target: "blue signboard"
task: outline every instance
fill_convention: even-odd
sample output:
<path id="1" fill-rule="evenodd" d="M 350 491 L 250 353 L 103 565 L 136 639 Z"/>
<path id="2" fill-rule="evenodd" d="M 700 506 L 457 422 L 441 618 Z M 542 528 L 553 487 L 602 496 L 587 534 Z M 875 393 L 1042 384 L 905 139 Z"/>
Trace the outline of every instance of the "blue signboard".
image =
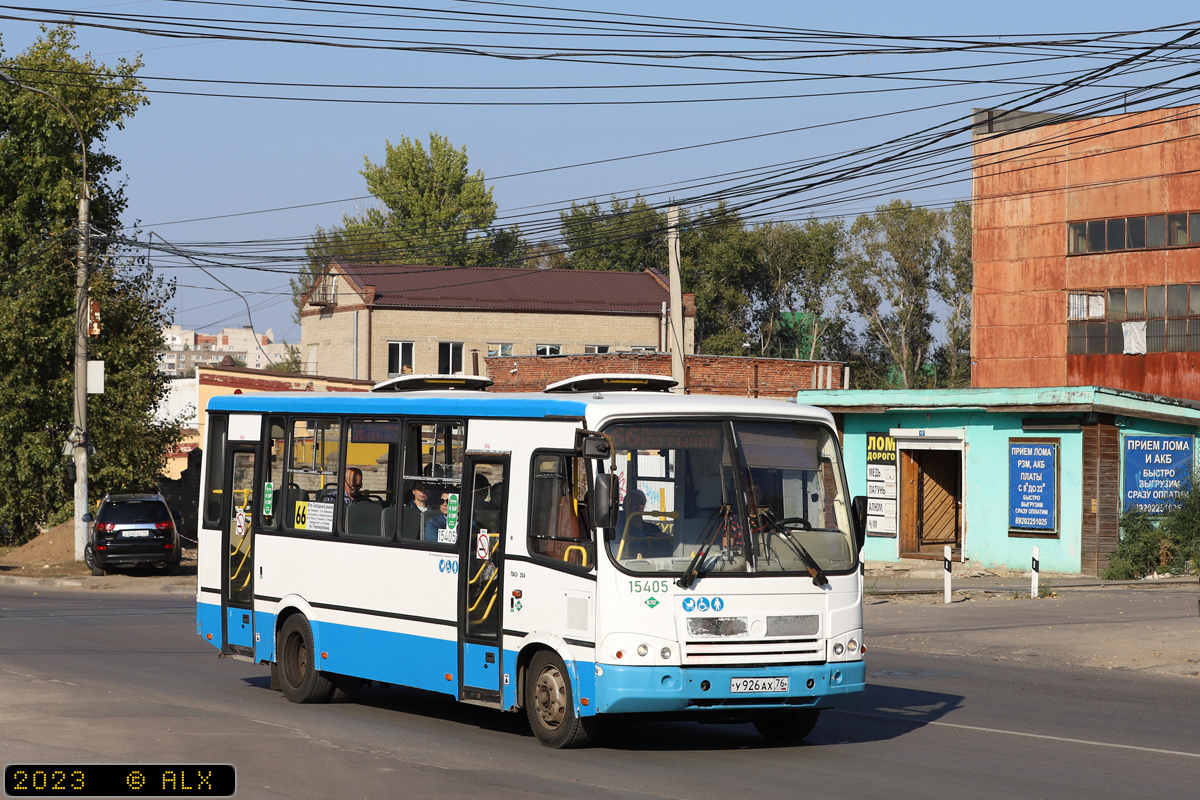
<path id="1" fill-rule="evenodd" d="M 1057 444 L 1036 442 L 1010 442 L 1010 494 L 1009 527 L 1039 531 L 1054 531 L 1057 527 L 1056 503 L 1057 495 Z"/>
<path id="2" fill-rule="evenodd" d="M 1154 514 L 1162 513 L 1167 505 L 1171 505 L 1175 496 L 1191 485 L 1194 441 L 1192 436 L 1171 436 L 1129 435 L 1123 440 L 1124 460 L 1124 507 Z"/>

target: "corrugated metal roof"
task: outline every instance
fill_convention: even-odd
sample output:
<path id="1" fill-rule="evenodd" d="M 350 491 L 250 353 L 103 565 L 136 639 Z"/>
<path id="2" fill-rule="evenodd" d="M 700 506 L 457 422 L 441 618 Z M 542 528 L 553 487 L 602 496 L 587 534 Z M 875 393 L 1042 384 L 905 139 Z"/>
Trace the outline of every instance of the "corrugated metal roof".
<path id="1" fill-rule="evenodd" d="M 512 311 L 659 315 L 663 302 L 670 302 L 665 282 L 648 271 L 641 272 L 485 267 L 460 267 L 353 263 L 336 260 L 330 268 L 341 272 L 359 288 L 375 285 L 375 307 L 450 309 L 479 309 Z M 690 296 L 685 299 L 685 314 L 695 315 Z"/>

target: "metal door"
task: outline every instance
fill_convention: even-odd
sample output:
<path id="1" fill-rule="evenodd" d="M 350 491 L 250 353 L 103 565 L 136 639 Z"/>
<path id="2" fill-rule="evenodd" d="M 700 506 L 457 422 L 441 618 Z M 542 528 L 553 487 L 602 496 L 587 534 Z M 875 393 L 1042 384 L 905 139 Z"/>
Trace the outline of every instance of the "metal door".
<path id="1" fill-rule="evenodd" d="M 222 536 L 225 559 L 222 578 L 223 653 L 253 656 L 254 648 L 253 604 L 253 541 L 252 528 L 256 453 L 257 447 L 230 445 L 223 485 L 225 505 Z"/>
<path id="2" fill-rule="evenodd" d="M 460 578 L 459 583 L 459 652 L 460 698 L 498 706 L 501 701 L 502 660 L 503 558 L 509 461 L 508 456 L 468 456 L 464 470 L 463 501 L 459 509 Z"/>

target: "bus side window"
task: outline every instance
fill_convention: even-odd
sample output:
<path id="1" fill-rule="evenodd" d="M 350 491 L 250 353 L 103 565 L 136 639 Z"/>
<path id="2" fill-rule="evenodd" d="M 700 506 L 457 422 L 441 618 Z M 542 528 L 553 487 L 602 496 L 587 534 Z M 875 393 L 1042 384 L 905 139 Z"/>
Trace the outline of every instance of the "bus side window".
<path id="1" fill-rule="evenodd" d="M 261 498 L 261 523 L 264 528 L 279 528 L 279 520 L 285 513 L 284 508 L 287 488 L 283 485 L 285 435 L 284 422 L 281 417 L 269 417 L 267 425 L 267 438 L 266 442 L 268 463 L 263 471 L 263 479 L 265 484 L 259 494 Z"/>
<path id="2" fill-rule="evenodd" d="M 399 538 L 403 541 L 422 541 L 440 545 L 445 548 L 453 547 L 457 540 L 457 516 L 460 508 L 465 442 L 465 425 L 461 422 L 412 423 L 406 425 L 401 507 L 398 517 L 400 529 Z M 441 501 L 445 496 L 450 500 L 444 508 Z"/>
<path id="3" fill-rule="evenodd" d="M 341 422 L 335 418 L 293 419 L 289 433 L 289 444 L 283 507 L 280 513 L 284 514 L 285 527 L 295 530 L 327 534 L 332 534 L 334 513 L 339 487 L 339 472 L 337 468 L 341 441 Z"/>
<path id="4" fill-rule="evenodd" d="M 591 570 L 595 564 L 595 548 L 587 505 L 587 465 L 585 459 L 561 454 L 538 453 L 533 459 L 531 508 L 529 518 L 529 553 L 535 557 L 562 565 Z"/>
<path id="5" fill-rule="evenodd" d="M 204 524 L 210 528 L 219 527 L 222 523 L 221 499 L 224 470 L 228 417 L 221 415 L 209 416 L 208 425 L 207 484 L 203 512 Z"/>
<path id="6" fill-rule="evenodd" d="M 395 516 L 392 473 L 400 438 L 400 425 L 395 420 L 351 420 L 348 424 L 344 471 L 340 475 L 342 494 L 340 508 L 343 515 L 342 532 L 348 536 L 371 539 L 393 538 Z M 347 481 L 347 472 L 358 482 L 358 492 L 346 494 L 353 481 Z"/>

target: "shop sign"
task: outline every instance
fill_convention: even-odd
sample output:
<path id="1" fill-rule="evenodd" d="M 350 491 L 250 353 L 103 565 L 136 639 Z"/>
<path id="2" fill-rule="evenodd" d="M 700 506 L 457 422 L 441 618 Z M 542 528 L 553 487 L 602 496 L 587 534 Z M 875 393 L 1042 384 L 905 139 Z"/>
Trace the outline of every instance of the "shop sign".
<path id="1" fill-rule="evenodd" d="M 1126 510 L 1138 510 L 1153 514 L 1160 514 L 1170 505 L 1174 505 L 1176 496 L 1189 487 L 1192 474 L 1194 438 L 1189 436 L 1128 435 L 1123 439 L 1124 465 L 1123 505 Z"/>
<path id="2" fill-rule="evenodd" d="M 1024 441 L 1010 443 L 1010 497 L 1009 524 L 1010 528 L 1043 531 L 1054 531 L 1057 526 L 1056 502 L 1057 496 L 1057 444 Z"/>
<path id="3" fill-rule="evenodd" d="M 885 432 L 868 432 L 867 440 L 867 534 L 879 536 L 894 536 L 897 528 L 897 454 L 895 438 Z"/>

